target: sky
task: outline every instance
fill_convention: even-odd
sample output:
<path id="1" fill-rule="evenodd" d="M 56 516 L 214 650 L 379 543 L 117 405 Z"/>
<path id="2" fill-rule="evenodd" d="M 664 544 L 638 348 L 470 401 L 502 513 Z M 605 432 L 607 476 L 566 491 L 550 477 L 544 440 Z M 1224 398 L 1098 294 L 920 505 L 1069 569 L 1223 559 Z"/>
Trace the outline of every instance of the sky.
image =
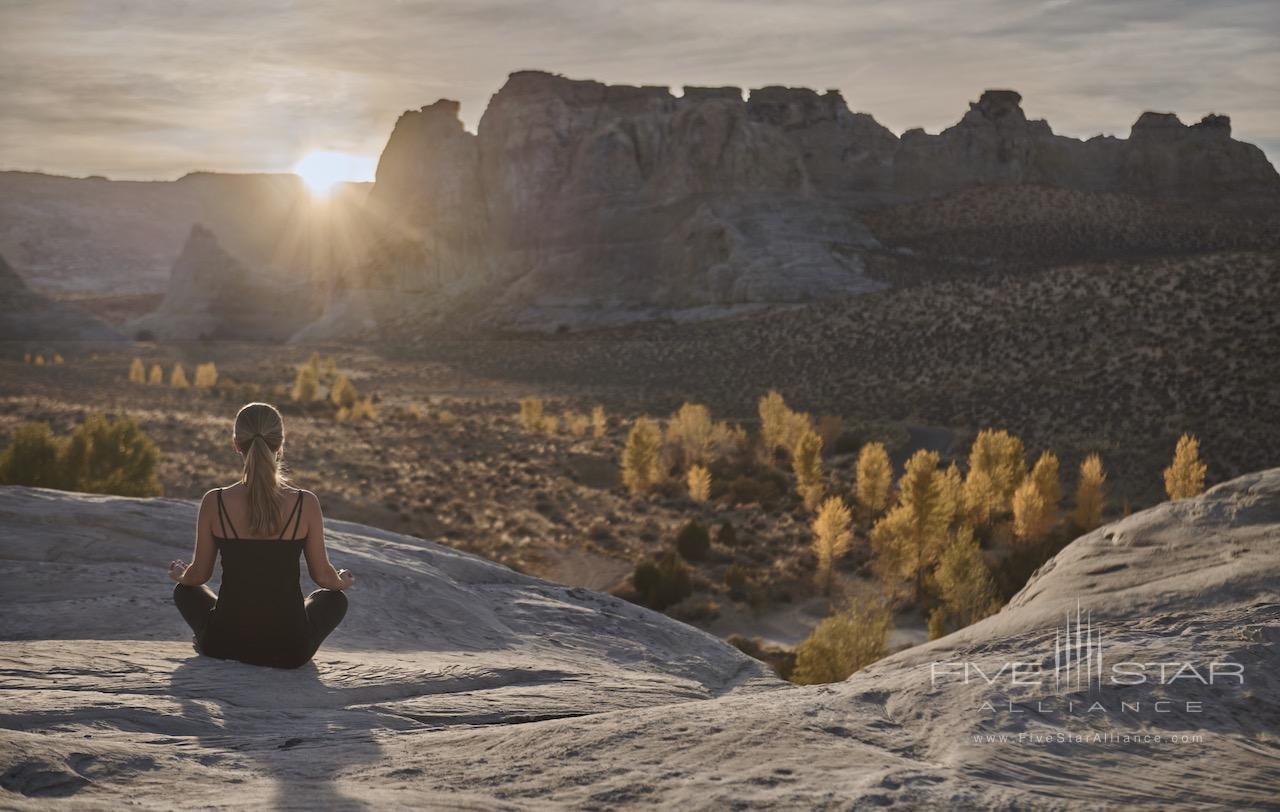
<path id="1" fill-rule="evenodd" d="M 1261 145 L 1275 165 L 1280 155 L 1280 3 L 1275 0 L 791 0 L 652 0 L 641 2 L 566 0 L 151 0 L 0 0 L 0 168 L 130 179 L 172 179 L 191 171 L 286 171 L 311 150 L 330 150 L 377 158 L 399 113 L 445 98 L 460 100 L 464 122 L 473 132 L 486 104 L 512 71 L 532 68 L 619 84 L 742 86 L 786 85 L 840 90 L 853 110 L 870 113 L 896 133 L 915 126 L 934 132 L 954 123 L 986 87 L 1019 90 L 1028 117 L 1047 119 L 1056 133 L 1084 137 L 1102 133 L 1125 136 L 1142 110 L 1176 112 L 1188 124 L 1211 112 L 1231 115 L 1234 137 Z"/>

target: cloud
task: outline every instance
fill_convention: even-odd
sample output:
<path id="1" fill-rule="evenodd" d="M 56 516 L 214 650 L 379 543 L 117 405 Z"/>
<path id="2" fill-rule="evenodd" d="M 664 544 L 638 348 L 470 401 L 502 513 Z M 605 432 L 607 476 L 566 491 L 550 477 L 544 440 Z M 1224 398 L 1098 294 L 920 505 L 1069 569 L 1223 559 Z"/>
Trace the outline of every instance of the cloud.
<path id="1" fill-rule="evenodd" d="M 1236 136 L 1262 145 L 1275 160 L 1280 139 L 1279 5 L 1269 0 L 1050 0 L 1046 2 L 922 0 L 910 3 L 804 0 L 783 4 L 761 0 L 657 0 L 651 3 L 484 0 L 349 1 L 226 0 L 222 2 L 49 0 L 0 5 L 0 106 L 0 166 L 118 177 L 174 177 L 195 168 L 235 171 L 282 170 L 311 148 L 378 154 L 399 112 L 446 97 L 462 101 L 464 121 L 474 130 L 490 97 L 514 69 L 537 68 L 615 83 L 761 86 L 779 84 L 841 89 L 853 108 L 871 113 L 896 131 L 919 125 L 933 131 L 952 124 L 985 87 L 1011 87 L 1022 92 L 1028 115 L 1047 118 L 1057 132 L 1085 137 L 1101 132 L 1124 135 L 1142 110 L 1173 110 L 1190 122 L 1210 111 L 1231 114 Z"/>

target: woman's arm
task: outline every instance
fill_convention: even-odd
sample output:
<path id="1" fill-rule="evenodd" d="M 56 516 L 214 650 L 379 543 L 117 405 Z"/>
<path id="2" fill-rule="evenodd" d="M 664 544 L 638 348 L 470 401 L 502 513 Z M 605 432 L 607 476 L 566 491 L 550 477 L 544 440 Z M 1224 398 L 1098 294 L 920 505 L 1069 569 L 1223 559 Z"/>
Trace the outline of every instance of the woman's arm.
<path id="1" fill-rule="evenodd" d="M 212 524 L 213 516 L 216 511 L 216 490 L 211 490 L 203 497 L 197 516 L 196 539 L 192 563 L 188 565 L 180 560 L 171 561 L 169 569 L 170 579 L 187 586 L 198 586 L 205 583 L 211 578 L 217 553 L 216 545 L 212 536 Z"/>
<path id="2" fill-rule="evenodd" d="M 302 523 L 307 529 L 304 550 L 310 576 L 317 585 L 325 589 L 341 591 L 351 587 L 355 581 L 353 575 L 346 570 L 336 570 L 329 560 L 325 543 L 322 511 L 317 497 L 311 491 L 304 491 L 302 514 Z"/>

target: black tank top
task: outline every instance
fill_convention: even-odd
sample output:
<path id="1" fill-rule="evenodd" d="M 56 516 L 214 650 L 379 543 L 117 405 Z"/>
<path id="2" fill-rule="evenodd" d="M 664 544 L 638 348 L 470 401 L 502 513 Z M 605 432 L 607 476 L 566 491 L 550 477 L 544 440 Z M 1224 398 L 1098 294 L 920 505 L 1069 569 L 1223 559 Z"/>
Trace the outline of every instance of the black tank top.
<path id="1" fill-rule="evenodd" d="M 222 578 L 217 601 L 198 643 L 202 652 L 213 657 L 236 660 L 257 665 L 294 667 L 307 658 L 313 649 L 300 586 L 299 559 L 306 540 L 295 538 L 301 518 L 303 493 L 299 490 L 297 500 L 277 539 L 239 538 L 223 503 L 220 488 L 217 497 L 221 535 L 213 535 L 221 558 Z M 292 523 L 294 529 L 287 540 L 284 535 Z"/>

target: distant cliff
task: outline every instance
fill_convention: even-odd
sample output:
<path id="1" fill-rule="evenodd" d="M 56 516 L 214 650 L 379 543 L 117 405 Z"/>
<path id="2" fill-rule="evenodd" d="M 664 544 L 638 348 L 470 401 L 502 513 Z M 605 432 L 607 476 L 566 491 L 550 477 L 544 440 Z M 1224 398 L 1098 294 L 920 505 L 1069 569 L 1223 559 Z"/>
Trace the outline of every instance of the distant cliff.
<path id="1" fill-rule="evenodd" d="M 482 288 L 480 311 L 497 322 L 534 325 L 611 323 L 679 311 L 731 312 L 735 308 L 810 300 L 882 286 L 865 274 L 864 252 L 880 245 L 862 219 L 868 209 L 927 199 L 977 186 L 1041 185 L 1090 192 L 1117 193 L 1205 205 L 1250 207 L 1280 202 L 1280 178 L 1257 147 L 1231 139 L 1229 119 L 1214 114 L 1189 127 L 1170 114 L 1144 113 L 1127 139 L 1099 136 L 1086 141 L 1055 135 L 1045 121 L 1027 119 L 1013 90 L 987 90 L 957 124 L 934 136 L 913 129 L 898 137 L 866 114 L 851 112 L 839 93 L 766 86 L 745 96 L 739 88 L 686 88 L 679 98 L 664 87 L 613 86 L 526 70 L 513 75 L 492 99 L 474 135 L 462 129 L 456 102 L 444 100 L 401 116 L 383 153 L 370 200 L 401 228 L 385 240 L 360 277 L 364 287 L 427 295 L 423 306 L 445 312 Z"/>

